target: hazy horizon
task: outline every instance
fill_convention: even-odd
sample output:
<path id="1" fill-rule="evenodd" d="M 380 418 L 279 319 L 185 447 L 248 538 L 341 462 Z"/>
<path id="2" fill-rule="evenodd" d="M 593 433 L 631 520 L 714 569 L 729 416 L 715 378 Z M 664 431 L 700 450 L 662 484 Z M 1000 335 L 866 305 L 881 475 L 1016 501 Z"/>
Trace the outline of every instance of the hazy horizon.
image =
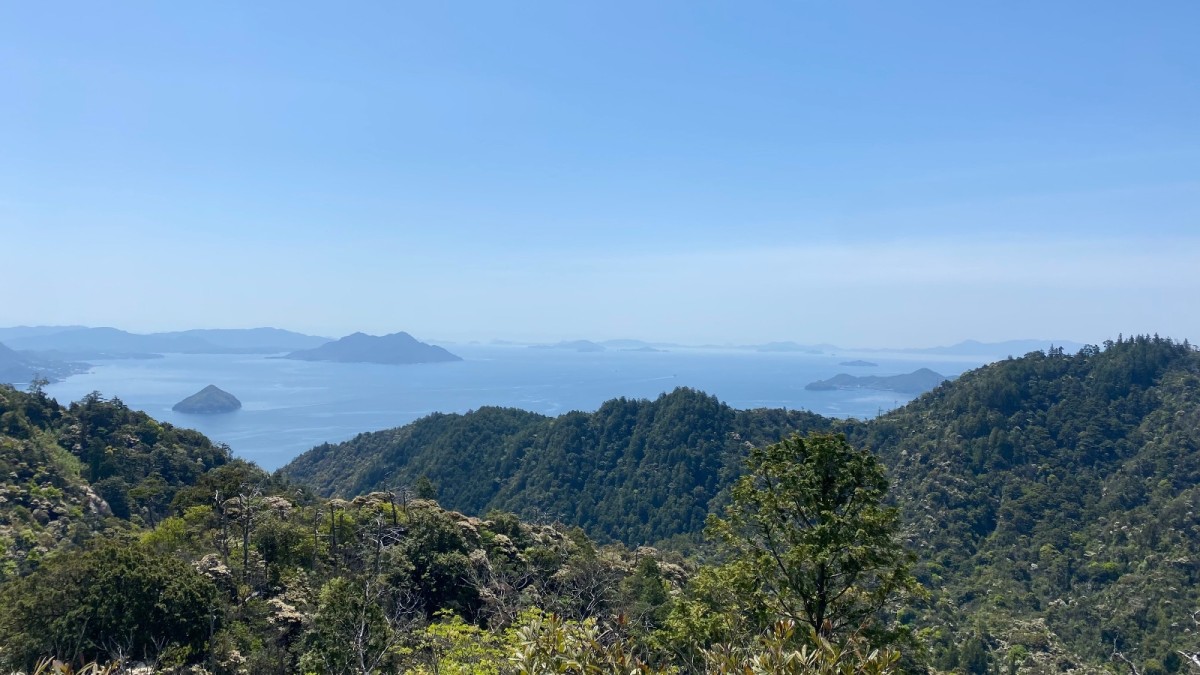
<path id="1" fill-rule="evenodd" d="M 1075 2 L 984 7 L 960 3 L 711 5 L 685 3 L 362 5 L 342 9 L 273 1 L 246 6 L 16 4 L 0 12 L 0 83 L 9 105 L 0 106 L 0 251 L 15 292 L 0 306 L 0 325 L 81 324 L 150 332 L 206 327 L 278 326 L 320 336 L 406 331 L 422 339 L 551 341 L 625 338 L 684 343 L 828 342 L 846 347 L 913 347 L 1042 337 L 1096 343 L 1137 332 L 1200 340 L 1200 110 L 1199 4 L 1177 1 L 1142 7 Z"/>
<path id="2" fill-rule="evenodd" d="M 722 348 L 753 347 L 777 343 L 796 343 L 802 346 L 829 345 L 848 351 L 876 351 L 918 349 L 953 346 L 965 342 L 995 343 L 1018 342 L 1043 342 L 1048 345 L 1061 343 L 1100 344 L 1105 340 L 1084 341 L 1068 337 L 1017 336 L 985 341 L 970 337 L 947 342 L 907 345 L 876 343 L 835 344 L 827 340 L 798 341 L 787 337 L 778 337 L 765 339 L 717 342 L 700 340 L 663 340 L 649 339 L 636 335 L 623 335 L 602 337 L 578 335 L 509 337 L 480 334 L 469 334 L 464 336 L 455 337 L 432 335 L 413 335 L 420 341 L 437 344 L 506 344 L 540 346 L 577 341 L 588 341 L 598 343 L 629 341 L 693 348 L 715 347 Z M 329 334 L 309 333 L 284 326 L 257 325 L 253 326 L 192 326 L 158 330 L 131 330 L 124 327 L 107 324 L 89 325 L 66 323 L 62 324 L 34 324 L 0 325 L 0 331 L 12 329 L 60 329 L 64 331 L 94 329 L 113 329 L 141 335 L 210 330 L 281 330 L 334 340 L 356 333 L 365 332 L 376 335 L 404 332 L 411 333 L 402 328 L 374 333 L 352 329 Z M 1124 335 L 1131 336 L 1146 331 L 1136 331 Z M 4 344 L 4 338 L 0 337 L 0 344 Z"/>

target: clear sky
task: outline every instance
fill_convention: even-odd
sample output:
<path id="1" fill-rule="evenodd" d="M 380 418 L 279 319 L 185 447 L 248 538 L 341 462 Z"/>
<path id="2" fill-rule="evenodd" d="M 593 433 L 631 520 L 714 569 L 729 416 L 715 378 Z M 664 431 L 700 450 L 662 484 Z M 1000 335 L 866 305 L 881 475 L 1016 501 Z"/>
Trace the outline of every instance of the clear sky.
<path id="1" fill-rule="evenodd" d="M 63 323 L 116 326 L 136 331 L 272 325 L 328 335 L 406 330 L 422 338 L 637 338 L 697 342 L 788 340 L 897 347 L 1036 336 L 1097 342 L 1120 333 L 1151 332 L 1200 339 L 1200 2 L 845 2 L 792 0 L 788 2 L 290 2 L 0 3 L 0 260 L 7 280 L 0 325 Z"/>

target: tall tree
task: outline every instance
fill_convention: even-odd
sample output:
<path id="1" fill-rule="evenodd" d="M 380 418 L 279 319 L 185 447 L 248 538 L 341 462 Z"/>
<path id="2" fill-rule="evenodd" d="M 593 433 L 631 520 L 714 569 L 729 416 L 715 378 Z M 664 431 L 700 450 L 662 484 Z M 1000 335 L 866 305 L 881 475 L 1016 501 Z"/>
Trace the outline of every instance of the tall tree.
<path id="1" fill-rule="evenodd" d="M 735 483 L 725 519 L 710 515 L 707 527 L 729 557 L 729 571 L 749 587 L 756 587 L 764 607 L 775 618 L 783 616 L 830 638 L 860 632 L 891 599 L 918 587 L 909 569 L 912 559 L 897 537 L 899 517 L 896 509 L 883 506 L 888 481 L 873 454 L 850 446 L 843 435 L 817 434 L 805 438 L 798 436 L 749 452 L 746 474 Z"/>

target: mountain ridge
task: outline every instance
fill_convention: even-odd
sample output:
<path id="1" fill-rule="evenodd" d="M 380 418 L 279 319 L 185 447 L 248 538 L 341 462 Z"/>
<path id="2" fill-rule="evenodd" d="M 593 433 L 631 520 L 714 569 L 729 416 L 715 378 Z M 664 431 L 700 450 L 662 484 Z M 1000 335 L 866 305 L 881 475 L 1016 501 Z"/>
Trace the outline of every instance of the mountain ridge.
<path id="1" fill-rule="evenodd" d="M 110 327 L 55 327 L 17 327 L 0 330 L 0 334 L 13 335 L 10 346 L 22 350 L 45 353 L 53 352 L 81 359 L 156 355 L 164 353 L 277 353 L 318 346 L 330 341 L 325 338 L 274 328 L 230 329 L 201 329 L 141 334 Z"/>
<path id="2" fill-rule="evenodd" d="M 1188 607 L 1200 603 L 1200 535 L 1194 516 L 1200 509 L 1200 353 L 1186 342 L 1141 335 L 1068 354 L 1060 347 L 978 367 L 874 421 L 832 420 L 813 415 L 803 424 L 769 424 L 772 410 L 728 424 L 737 413 L 701 393 L 680 390 L 651 401 L 610 400 L 595 413 L 568 413 L 556 418 L 536 418 L 489 439 L 490 417 L 444 418 L 423 427 L 419 442 L 403 428 L 368 435 L 303 456 L 278 474 L 337 495 L 425 479 L 440 485 L 439 497 L 453 501 L 461 489 L 472 506 L 503 509 L 580 526 L 594 536 L 635 544 L 658 541 L 690 549 L 706 515 L 720 508 L 747 446 L 771 442 L 792 431 L 833 431 L 878 454 L 892 479 L 891 501 L 901 508 L 910 544 L 919 556 L 918 578 L 935 593 L 922 621 L 956 621 L 937 607 L 963 607 L 973 618 L 977 639 L 992 645 L 1019 645 L 1032 652 L 1060 642 L 1088 659 L 1103 660 L 1117 646 L 1165 660 L 1182 644 L 1200 639 L 1193 631 L 1179 636 L 1174 626 L 1191 626 Z M 946 629 L 933 635 L 942 670 L 958 669 L 962 631 Z M 388 446 L 404 450 L 401 466 L 377 453 Z M 365 459 L 371 470 L 356 473 L 346 466 Z M 460 474 L 445 473 L 451 461 Z"/>
<path id="3" fill-rule="evenodd" d="M 373 363 L 394 365 L 462 361 L 460 357 L 441 347 L 421 342 L 404 331 L 381 336 L 374 336 L 359 332 L 352 334 L 312 349 L 294 351 L 281 358 L 310 361 L 329 361 L 349 363 Z"/>

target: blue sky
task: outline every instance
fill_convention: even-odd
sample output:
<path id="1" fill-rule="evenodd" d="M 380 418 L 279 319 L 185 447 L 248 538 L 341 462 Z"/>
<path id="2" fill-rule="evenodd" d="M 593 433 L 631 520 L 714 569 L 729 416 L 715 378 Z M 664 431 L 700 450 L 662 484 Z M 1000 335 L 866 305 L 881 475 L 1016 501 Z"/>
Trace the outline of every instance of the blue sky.
<path id="1" fill-rule="evenodd" d="M 139 330 L 272 325 L 325 334 L 406 330 L 428 338 L 640 338 L 703 342 L 783 340 L 908 347 L 976 338 L 1052 337 L 1096 342 L 1119 333 L 1152 332 L 1200 340 L 1200 119 L 1200 2 L 340 3 L 0 3 L 0 257 L 18 289 L 0 305 L 0 324 L 81 323 Z"/>

